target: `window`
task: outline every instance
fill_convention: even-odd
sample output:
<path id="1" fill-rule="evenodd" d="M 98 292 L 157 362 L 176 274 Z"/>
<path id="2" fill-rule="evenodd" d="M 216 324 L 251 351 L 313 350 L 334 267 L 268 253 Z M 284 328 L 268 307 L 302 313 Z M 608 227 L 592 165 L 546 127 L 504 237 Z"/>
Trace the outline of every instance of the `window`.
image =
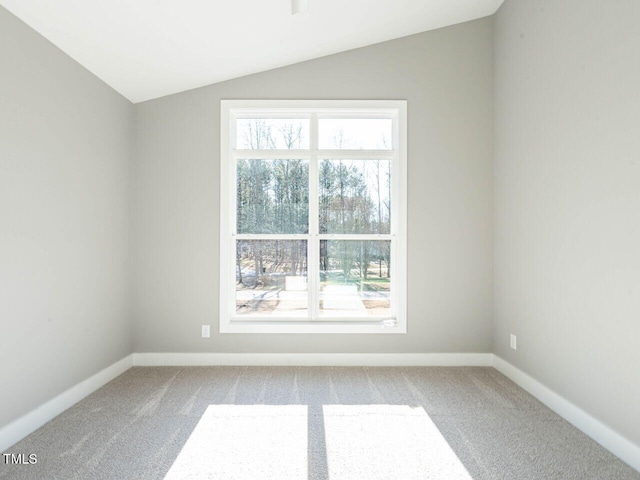
<path id="1" fill-rule="evenodd" d="M 337 333 L 406 333 L 406 101 L 247 101 L 221 101 L 221 223 L 220 332 Z"/>

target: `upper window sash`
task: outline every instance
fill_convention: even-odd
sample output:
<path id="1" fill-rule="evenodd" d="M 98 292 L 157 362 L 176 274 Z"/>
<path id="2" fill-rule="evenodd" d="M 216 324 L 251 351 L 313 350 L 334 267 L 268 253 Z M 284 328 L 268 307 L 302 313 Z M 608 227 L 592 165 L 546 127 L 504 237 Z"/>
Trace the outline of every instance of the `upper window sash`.
<path id="1" fill-rule="evenodd" d="M 248 103 L 244 101 L 222 101 L 229 104 L 226 114 L 230 117 L 229 142 L 232 150 L 281 150 L 275 145 L 270 145 L 265 148 L 258 148 L 257 142 L 250 142 L 242 141 L 246 133 L 246 128 L 250 120 L 267 122 L 273 120 L 272 128 L 277 128 L 278 123 L 287 120 L 297 122 L 310 132 L 304 144 L 295 146 L 295 150 L 318 150 L 319 144 L 327 144 L 326 139 L 316 137 L 324 124 L 330 120 L 349 122 L 349 120 L 361 120 L 365 122 L 379 120 L 390 120 L 397 130 L 398 114 L 397 102 L 391 101 L 366 101 L 348 102 L 342 101 L 322 102 L 335 106 L 317 107 L 318 101 L 294 101 L 276 102 L 289 105 L 293 107 L 273 108 L 274 101 L 265 101 L 251 102 L 252 108 L 244 108 L 239 105 Z M 381 148 L 338 148 L 338 150 L 374 150 L 387 151 L 398 150 L 396 145 L 385 145 Z M 396 131 L 389 131 L 389 139 L 397 138 Z M 356 106 L 352 108 L 343 108 L 347 104 Z M 266 108 L 259 108 L 262 104 Z"/>

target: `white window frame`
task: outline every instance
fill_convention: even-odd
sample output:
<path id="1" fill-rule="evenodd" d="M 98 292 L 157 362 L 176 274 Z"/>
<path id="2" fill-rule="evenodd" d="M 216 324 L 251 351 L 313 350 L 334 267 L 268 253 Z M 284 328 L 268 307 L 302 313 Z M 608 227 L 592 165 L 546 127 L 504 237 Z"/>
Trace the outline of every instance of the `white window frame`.
<path id="1" fill-rule="evenodd" d="M 219 333 L 407 333 L 406 305 L 407 261 L 407 101 L 389 100 L 221 100 L 220 204 L 220 272 Z M 285 320 L 272 317 L 260 319 L 236 316 L 236 263 L 234 254 L 236 237 L 236 161 L 238 157 L 246 158 L 264 151 L 235 150 L 235 118 L 311 118 L 310 150 L 272 150 L 268 153 L 283 158 L 309 158 L 310 178 L 309 198 L 317 197 L 317 185 L 312 181 L 319 158 L 376 158 L 377 154 L 389 158 L 390 151 L 334 150 L 318 150 L 317 119 L 324 116 L 334 118 L 393 118 L 393 131 L 391 167 L 391 219 L 390 234 L 384 235 L 322 235 L 317 232 L 317 210 L 310 205 L 309 235 L 278 235 L 278 237 L 305 238 L 308 242 L 308 286 L 312 306 L 317 303 L 319 260 L 314 245 L 323 239 L 391 240 L 391 264 L 393 268 L 390 294 L 393 315 L 389 318 L 375 318 L 368 320 L 343 318 L 296 320 Z"/>

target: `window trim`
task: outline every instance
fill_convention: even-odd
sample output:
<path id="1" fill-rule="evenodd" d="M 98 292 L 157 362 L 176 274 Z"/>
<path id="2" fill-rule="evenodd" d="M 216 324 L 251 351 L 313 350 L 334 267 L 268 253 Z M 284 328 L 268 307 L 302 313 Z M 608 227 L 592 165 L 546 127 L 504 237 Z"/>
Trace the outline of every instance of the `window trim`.
<path id="1" fill-rule="evenodd" d="M 221 100 L 220 151 L 220 246 L 219 329 L 221 333 L 407 333 L 406 305 L 407 269 L 407 102 L 403 100 Z M 388 152 L 393 155 L 392 166 L 392 203 L 394 209 L 391 219 L 391 229 L 388 235 L 365 235 L 372 240 L 393 238 L 391 258 L 394 269 L 391 287 L 392 301 L 396 304 L 394 321 L 375 319 L 370 321 L 342 319 L 322 320 L 239 320 L 234 318 L 235 300 L 231 301 L 231 292 L 227 285 L 230 279 L 235 277 L 236 260 L 229 253 L 237 237 L 232 235 L 235 203 L 235 172 L 233 168 L 235 155 L 232 142 L 235 137 L 235 118 L 293 118 L 307 116 L 303 111 L 313 111 L 309 149 L 290 151 L 274 150 L 269 152 L 281 158 L 300 158 L 300 151 L 312 156 L 321 152 L 323 158 L 362 158 L 371 159 L 375 151 L 349 150 L 318 150 L 316 118 L 329 118 L 348 117 L 356 115 L 360 118 L 394 118 L 394 148 Z M 314 293 L 317 286 L 317 279 L 308 277 L 309 287 Z M 315 233 L 318 239 L 347 238 Z M 251 150 L 243 150 L 243 158 L 251 158 Z M 308 258 L 309 265 L 317 260 L 317 254 Z M 313 184 L 308 196 L 314 195 Z M 277 111 L 276 115 L 265 110 Z M 315 292 L 312 296 L 315 302 Z"/>

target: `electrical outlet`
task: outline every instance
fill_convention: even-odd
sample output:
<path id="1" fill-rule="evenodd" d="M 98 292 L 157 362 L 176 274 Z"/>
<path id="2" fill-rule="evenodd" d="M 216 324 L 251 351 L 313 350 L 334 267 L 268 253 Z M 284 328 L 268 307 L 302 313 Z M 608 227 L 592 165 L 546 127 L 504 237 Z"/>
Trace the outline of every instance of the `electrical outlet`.
<path id="1" fill-rule="evenodd" d="M 210 325 L 202 325 L 202 338 L 209 338 L 210 336 Z"/>
<path id="2" fill-rule="evenodd" d="M 516 335 L 512 334 L 510 336 L 510 346 L 513 350 L 517 350 L 517 340 Z"/>

